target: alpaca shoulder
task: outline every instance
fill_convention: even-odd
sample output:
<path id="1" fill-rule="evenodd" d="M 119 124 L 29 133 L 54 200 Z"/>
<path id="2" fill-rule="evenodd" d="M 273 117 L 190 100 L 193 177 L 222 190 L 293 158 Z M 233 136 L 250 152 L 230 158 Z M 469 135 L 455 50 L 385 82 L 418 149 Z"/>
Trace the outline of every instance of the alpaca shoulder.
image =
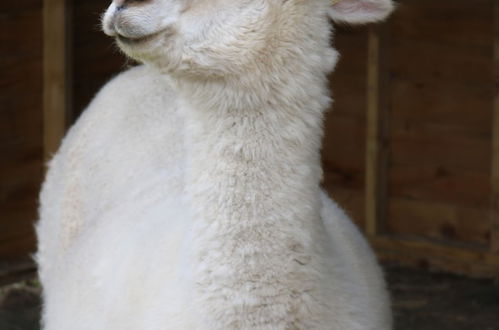
<path id="1" fill-rule="evenodd" d="M 122 72 L 106 83 L 96 95 L 83 113 L 81 120 L 86 120 L 85 117 L 101 117 L 106 120 L 116 120 L 126 116 L 132 112 L 142 111 L 146 108 L 154 107 L 160 105 L 166 107 L 175 103 L 175 94 L 172 89 L 170 79 L 167 75 L 163 75 L 149 66 L 144 65 L 140 65 Z M 110 122 L 105 123 L 110 125 Z"/>
<path id="2" fill-rule="evenodd" d="M 125 172 L 138 172 L 127 160 L 134 158 L 138 151 L 144 153 L 141 160 L 149 154 L 158 154 L 140 145 L 152 137 L 158 136 L 157 132 L 163 130 L 169 140 L 178 140 L 177 130 L 172 132 L 175 126 L 170 130 L 159 127 L 161 123 L 179 123 L 172 116 L 176 116 L 173 112 L 174 96 L 165 77 L 144 66 L 139 66 L 121 73 L 104 85 L 65 136 L 59 149 L 48 164 L 48 170 L 40 195 L 40 218 L 37 225 L 39 244 L 38 258 L 54 260 L 56 255 L 65 249 L 78 234 L 90 215 L 85 205 L 94 205 L 93 209 L 97 210 L 95 204 L 99 201 L 106 203 L 103 186 Z M 136 168 L 142 166 L 137 160 Z M 52 262 L 41 262 L 46 266 Z M 174 161 L 179 157 L 172 157 Z"/>
<path id="3" fill-rule="evenodd" d="M 59 150 L 54 157 L 53 163 L 66 162 L 70 153 L 93 152 L 87 148 L 102 148 L 103 144 L 113 134 L 127 134 L 133 126 L 126 127 L 123 125 L 131 122 L 141 115 L 145 116 L 159 108 L 163 111 L 173 110 L 175 102 L 175 95 L 171 87 L 168 77 L 160 74 L 151 68 L 141 65 L 122 72 L 113 78 L 103 86 L 67 133 L 62 142 Z"/>

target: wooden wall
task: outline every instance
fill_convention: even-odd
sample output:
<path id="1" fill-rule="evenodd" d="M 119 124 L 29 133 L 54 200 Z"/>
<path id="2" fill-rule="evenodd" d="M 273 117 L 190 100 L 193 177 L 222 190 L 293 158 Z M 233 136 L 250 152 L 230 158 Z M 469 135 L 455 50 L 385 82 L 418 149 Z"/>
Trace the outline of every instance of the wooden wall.
<path id="1" fill-rule="evenodd" d="M 492 121 L 494 94 L 493 21 L 493 0 L 453 0 L 450 7 L 447 1 L 413 0 L 403 3 L 389 26 L 389 45 L 386 50 L 390 63 L 388 70 L 389 80 L 390 128 L 389 133 L 390 153 L 388 187 L 389 194 L 387 228 L 390 233 L 419 236 L 432 239 L 487 246 L 490 238 L 489 210 L 490 205 Z"/>
<path id="2" fill-rule="evenodd" d="M 334 102 L 326 117 L 323 153 L 324 181 L 325 187 L 339 204 L 348 210 L 353 219 L 362 227 L 365 223 L 365 155 L 367 87 L 366 83 L 367 63 L 366 59 L 368 34 L 367 28 L 355 28 L 341 27 L 335 33 L 334 44 L 340 50 L 341 56 L 335 71 L 330 78 Z"/>
<path id="3" fill-rule="evenodd" d="M 498 4 L 493 0 L 466 1 L 462 0 L 403 0 L 388 23 L 367 33 L 362 29 L 354 33 L 340 33 L 336 42 L 345 59 L 331 79 L 337 99 L 327 122 L 326 145 L 324 151 L 325 185 L 331 193 L 366 231 L 382 257 L 399 261 L 480 276 L 499 276 L 499 259 L 497 253 L 497 227 L 490 222 L 497 221 L 497 189 L 499 124 L 497 119 L 498 49 Z M 364 62 L 368 66 L 359 68 L 359 52 L 370 55 Z"/>
<path id="4" fill-rule="evenodd" d="M 32 222 L 36 217 L 37 195 L 42 174 L 43 152 L 42 123 L 43 123 L 42 108 L 43 79 L 42 34 L 43 19 L 42 0 L 0 1 L 0 151 L 0 272 L 4 263 L 25 256 L 32 251 L 34 243 Z"/>

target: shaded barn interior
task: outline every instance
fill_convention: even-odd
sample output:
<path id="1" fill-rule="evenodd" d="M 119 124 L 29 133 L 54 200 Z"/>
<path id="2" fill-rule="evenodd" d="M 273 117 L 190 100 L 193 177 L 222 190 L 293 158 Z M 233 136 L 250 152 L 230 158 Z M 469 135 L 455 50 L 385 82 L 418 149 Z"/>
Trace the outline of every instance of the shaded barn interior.
<path id="1" fill-rule="evenodd" d="M 455 1 L 452 7 L 441 1 L 426 1 L 417 0 L 401 6 L 397 16 L 389 26 L 389 43 L 386 52 L 390 62 L 388 68 L 388 79 L 390 118 L 388 136 L 390 148 L 388 178 L 388 202 L 387 231 L 394 234 L 417 236 L 443 241 L 472 244 L 478 247 L 487 247 L 491 238 L 489 218 L 491 183 L 492 126 L 494 102 L 494 39 L 493 0 L 465 1 Z M 415 61 L 407 62 L 412 57 Z"/>
<path id="2" fill-rule="evenodd" d="M 493 0 L 463 1 L 406 0 L 399 3 L 396 13 L 387 24 L 370 30 L 341 28 L 336 43 L 342 54 L 342 59 L 331 79 L 335 98 L 333 110 L 327 117 L 324 153 L 325 185 L 332 195 L 367 232 L 382 257 L 411 264 L 478 276 L 499 276 L 499 261 L 497 254 L 497 228 L 498 117 L 497 91 L 498 75 L 498 4 Z M 373 51 L 378 58 L 372 62 Z M 368 178 L 373 171 L 376 178 Z"/>
<path id="3" fill-rule="evenodd" d="M 441 0 L 401 0 L 396 13 L 385 25 L 369 27 L 338 27 L 333 41 L 343 56 L 330 79 L 335 101 L 327 116 L 323 155 L 325 187 L 367 234 L 380 256 L 391 261 L 482 277 L 499 277 L 499 201 L 499 103 L 498 99 L 499 67 L 499 4 L 493 0 Z M 33 222 L 36 218 L 37 196 L 44 169 L 44 157 L 54 150 L 46 138 L 54 121 L 46 118 L 55 114 L 67 126 L 75 120 L 99 88 L 112 76 L 130 65 L 99 29 L 99 16 L 106 4 L 96 0 L 66 2 L 67 22 L 51 21 L 52 25 L 44 28 L 44 16 L 50 20 L 51 8 L 59 9 L 65 2 L 57 0 L 20 0 L 0 3 L 0 87 L 0 126 L 2 159 L 0 163 L 0 276 L 32 266 L 24 262 L 34 250 Z M 62 63 L 51 58 L 50 38 L 63 48 L 64 85 L 51 68 Z M 47 98 L 61 98 L 59 113 L 46 108 Z M 56 26 L 66 27 L 64 36 L 58 41 L 50 31 Z M 52 92 L 52 84 L 64 92 L 62 96 Z"/>
<path id="4" fill-rule="evenodd" d="M 42 109 L 43 99 L 43 5 L 42 0 L 23 0 L 14 2 L 2 1 L 0 6 L 0 144 L 0 262 L 7 260 L 18 260 L 26 257 L 27 253 L 33 250 L 32 222 L 36 218 L 37 196 L 43 172 L 43 113 Z"/>

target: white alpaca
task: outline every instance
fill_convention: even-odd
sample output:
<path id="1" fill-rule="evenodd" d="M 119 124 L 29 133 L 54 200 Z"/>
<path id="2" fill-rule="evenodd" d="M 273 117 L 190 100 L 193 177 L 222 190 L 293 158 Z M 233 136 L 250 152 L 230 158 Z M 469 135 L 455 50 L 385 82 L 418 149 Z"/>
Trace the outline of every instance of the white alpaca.
<path id="1" fill-rule="evenodd" d="M 103 19 L 105 33 L 115 37 L 123 52 L 145 64 L 122 73 L 103 88 L 68 134 L 52 162 L 41 194 L 38 264 L 44 291 L 43 321 L 45 330 L 286 329 L 383 330 L 391 328 L 390 307 L 382 275 L 368 244 L 347 217 L 320 189 L 321 172 L 320 159 L 323 113 L 330 102 L 325 77 L 335 65 L 338 55 L 330 46 L 330 17 L 338 21 L 361 23 L 383 19 L 392 9 L 391 0 L 344 0 L 332 6 L 328 0 L 114 0 Z"/>

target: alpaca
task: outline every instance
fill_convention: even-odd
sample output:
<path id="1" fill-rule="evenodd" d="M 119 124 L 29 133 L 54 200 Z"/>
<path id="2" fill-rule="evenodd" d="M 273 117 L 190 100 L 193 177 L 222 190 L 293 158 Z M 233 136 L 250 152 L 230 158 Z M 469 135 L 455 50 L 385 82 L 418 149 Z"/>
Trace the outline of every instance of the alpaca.
<path id="1" fill-rule="evenodd" d="M 39 274 L 43 289 L 43 330 L 283 329 L 384 330 L 392 328 L 389 300 L 380 268 L 364 238 L 340 208 L 321 190 L 320 151 L 324 110 L 330 105 L 326 76 L 336 64 L 339 55 L 330 45 L 330 18 L 339 22 L 364 23 L 383 20 L 393 8 L 392 0 L 343 0 L 333 4 L 326 0 L 114 0 L 103 17 L 103 29 L 129 57 L 144 63 L 117 76 L 103 87 L 67 135 L 51 162 L 41 193 L 40 219 L 37 225 Z"/>

